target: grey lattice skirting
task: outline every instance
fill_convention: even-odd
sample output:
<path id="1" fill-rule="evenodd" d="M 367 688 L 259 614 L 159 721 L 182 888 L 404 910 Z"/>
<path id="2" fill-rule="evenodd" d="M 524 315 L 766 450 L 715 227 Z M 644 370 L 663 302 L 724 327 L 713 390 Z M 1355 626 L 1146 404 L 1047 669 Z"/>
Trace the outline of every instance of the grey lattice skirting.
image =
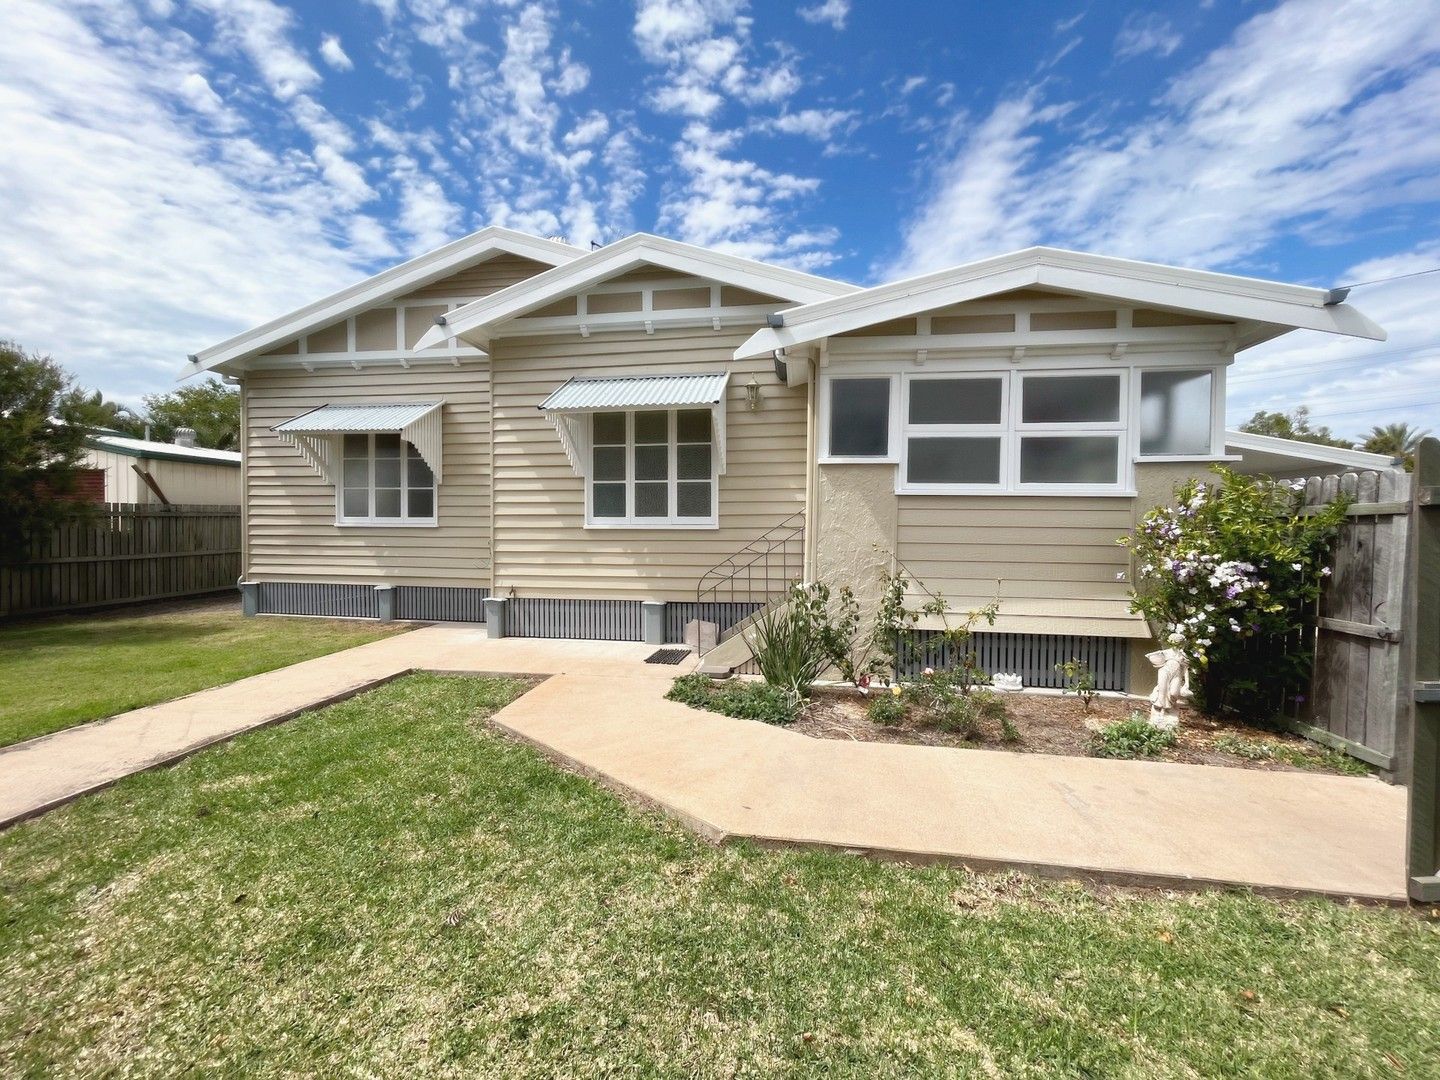
<path id="1" fill-rule="evenodd" d="M 1041 634 L 1007 634 L 977 631 L 968 642 L 981 670 L 992 675 L 999 672 L 1020 674 L 1026 688 L 1062 688 L 1065 684 L 1063 676 L 1055 670 L 1056 665 L 1075 659 L 1085 662 L 1096 679 L 1097 687 L 1102 690 L 1124 691 L 1128 689 L 1129 641 L 1123 638 Z M 922 632 L 914 649 L 901 655 L 901 675 L 907 677 L 917 674 L 927 666 L 942 668 L 951 666 L 959 657 L 954 657 L 939 632 Z"/>

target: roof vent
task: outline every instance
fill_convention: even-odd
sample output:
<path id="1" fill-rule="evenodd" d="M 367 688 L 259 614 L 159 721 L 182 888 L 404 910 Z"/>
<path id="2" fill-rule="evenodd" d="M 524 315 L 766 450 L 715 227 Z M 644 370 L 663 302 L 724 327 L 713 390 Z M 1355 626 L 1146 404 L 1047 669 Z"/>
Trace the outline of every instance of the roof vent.
<path id="1" fill-rule="evenodd" d="M 197 433 L 194 428 L 184 427 L 180 427 L 175 429 L 173 441 L 174 445 L 193 448 L 197 446 Z"/>

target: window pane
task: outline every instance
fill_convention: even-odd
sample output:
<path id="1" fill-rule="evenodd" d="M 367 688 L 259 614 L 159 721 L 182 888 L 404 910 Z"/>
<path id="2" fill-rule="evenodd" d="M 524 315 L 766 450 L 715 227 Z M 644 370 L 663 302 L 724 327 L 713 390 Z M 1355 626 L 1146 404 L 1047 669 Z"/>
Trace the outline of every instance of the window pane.
<path id="1" fill-rule="evenodd" d="M 368 456 L 368 449 L 369 441 L 367 435 L 348 434 L 343 436 L 343 455 L 348 458 L 354 457 L 363 458 Z"/>
<path id="2" fill-rule="evenodd" d="M 909 383 L 909 422 L 913 424 L 998 424 L 1002 422 L 1002 379 L 922 379 Z"/>
<path id="3" fill-rule="evenodd" d="M 1080 376 L 1040 377 L 1030 376 L 1023 379 L 1022 422 L 1027 423 L 1074 423 L 1118 421 L 1120 404 L 1119 375 L 1086 375 Z"/>
<path id="4" fill-rule="evenodd" d="M 886 378 L 833 379 L 830 384 L 831 404 L 829 448 L 831 455 L 842 457 L 884 457 L 888 452 L 888 431 L 890 380 Z"/>
<path id="5" fill-rule="evenodd" d="M 635 443 L 663 443 L 668 441 L 668 413 L 661 411 L 656 412 L 641 412 L 635 414 Z"/>
<path id="6" fill-rule="evenodd" d="M 434 491 L 428 488 L 422 489 L 412 488 L 407 492 L 408 512 L 408 517 L 422 519 L 434 517 Z"/>
<path id="7" fill-rule="evenodd" d="M 1117 482 L 1119 438 L 1111 436 L 1074 436 L 1070 437 L 1029 437 L 1021 439 L 1021 484 L 1113 484 Z"/>
<path id="8" fill-rule="evenodd" d="M 375 453 L 377 458 L 399 458 L 401 449 L 401 437 L 397 434 L 385 433 L 375 435 Z"/>
<path id="9" fill-rule="evenodd" d="M 374 463 L 374 482 L 377 487 L 399 487 L 401 482 L 401 461 L 397 458 L 380 457 L 377 449 L 377 456 Z"/>
<path id="10" fill-rule="evenodd" d="M 620 444 L 625 442 L 625 414 L 616 412 L 594 413 L 593 420 L 593 443 L 598 444 Z"/>
<path id="11" fill-rule="evenodd" d="M 1210 371 L 1184 371 L 1154 370 L 1141 372 L 1141 394 L 1140 417 L 1142 455 L 1172 455 L 1207 454 L 1211 452 L 1211 397 L 1212 375 Z"/>
<path id="12" fill-rule="evenodd" d="M 697 444 L 693 445 L 683 445 L 677 448 L 677 474 L 680 479 L 708 479 L 712 476 L 711 455 L 711 446 L 707 444 Z"/>
<path id="13" fill-rule="evenodd" d="M 635 450 L 635 479 L 640 480 L 668 480 L 669 459 L 668 445 L 638 445 Z"/>
<path id="14" fill-rule="evenodd" d="M 377 488 L 375 492 L 375 517 L 380 518 L 399 518 L 401 514 L 401 494 L 398 488 L 394 489 Z"/>
<path id="15" fill-rule="evenodd" d="M 434 484 L 434 475 L 430 467 L 412 446 L 407 452 L 407 483 L 412 488 L 432 488 Z"/>
<path id="16" fill-rule="evenodd" d="M 668 517 L 668 483 L 635 483 L 635 517 Z"/>
<path id="17" fill-rule="evenodd" d="M 625 484 L 597 483 L 593 485 L 592 503 L 593 517 L 598 518 L 616 518 L 625 516 Z"/>
<path id="18" fill-rule="evenodd" d="M 347 487 L 363 488 L 369 484 L 369 471 L 368 460 L 363 457 L 359 459 L 345 459 L 343 466 L 343 484 Z"/>
<path id="19" fill-rule="evenodd" d="M 624 480 L 626 476 L 625 460 L 626 454 L 624 446 L 596 446 L 593 451 L 593 478 L 598 481 L 617 480 Z"/>
<path id="20" fill-rule="evenodd" d="M 910 483 L 998 484 L 1000 480 L 1001 438 L 912 438 L 908 440 L 906 480 Z"/>
<path id="21" fill-rule="evenodd" d="M 677 485 L 677 516 L 685 518 L 700 517 L 709 518 L 712 514 L 712 485 L 708 482 L 682 482 Z"/>
<path id="22" fill-rule="evenodd" d="M 367 488 L 346 488 L 344 492 L 342 516 L 361 518 L 369 516 L 369 493 Z"/>
<path id="23" fill-rule="evenodd" d="M 703 410 L 680 410 L 677 414 L 677 441 L 682 442 L 710 442 L 712 438 L 710 409 Z"/>

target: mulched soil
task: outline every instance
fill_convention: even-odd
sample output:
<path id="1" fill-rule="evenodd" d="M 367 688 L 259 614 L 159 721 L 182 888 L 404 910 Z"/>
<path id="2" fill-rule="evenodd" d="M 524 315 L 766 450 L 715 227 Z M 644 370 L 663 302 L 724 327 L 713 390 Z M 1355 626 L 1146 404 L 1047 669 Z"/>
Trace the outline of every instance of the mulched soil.
<path id="1" fill-rule="evenodd" d="M 1095 728 L 1127 717 L 1136 710 L 1148 712 L 1149 702 L 1111 698 L 1095 698 L 1087 716 L 1076 697 L 1019 692 L 1000 695 L 1021 736 L 1017 742 L 1003 742 L 998 725 L 986 725 L 979 740 L 970 742 L 954 734 L 913 726 L 885 727 L 872 723 L 865 713 L 877 690 L 867 698 L 850 688 L 818 688 L 791 730 L 818 738 L 979 749 L 1089 757 Z M 1176 743 L 1149 760 L 1267 770 L 1346 772 L 1329 764 L 1335 757 L 1302 737 L 1230 719 L 1216 720 L 1184 707 Z M 1305 769 L 1271 758 L 1254 759 L 1216 747 L 1216 739 L 1227 735 L 1256 743 L 1270 743 L 1283 752 L 1305 754 Z"/>

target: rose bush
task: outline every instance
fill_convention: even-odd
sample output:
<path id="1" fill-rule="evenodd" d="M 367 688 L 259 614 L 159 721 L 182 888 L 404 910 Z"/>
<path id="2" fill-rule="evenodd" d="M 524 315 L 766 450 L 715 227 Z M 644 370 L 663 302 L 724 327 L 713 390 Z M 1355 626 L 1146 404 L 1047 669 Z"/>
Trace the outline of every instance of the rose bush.
<path id="1" fill-rule="evenodd" d="M 1137 576 L 1131 607 L 1148 619 L 1162 641 L 1183 651 L 1189 660 L 1198 704 L 1212 714 L 1228 708 L 1251 716 L 1271 714 L 1302 694 L 1308 683 L 1312 656 L 1310 636 L 1333 542 L 1346 510 L 1343 500 L 1312 514 L 1301 514 L 1301 492 L 1292 484 L 1238 474 L 1217 465 L 1214 485 L 1194 479 L 1176 489 L 1174 504 L 1150 510 L 1131 536 L 1121 541 L 1132 551 Z"/>

